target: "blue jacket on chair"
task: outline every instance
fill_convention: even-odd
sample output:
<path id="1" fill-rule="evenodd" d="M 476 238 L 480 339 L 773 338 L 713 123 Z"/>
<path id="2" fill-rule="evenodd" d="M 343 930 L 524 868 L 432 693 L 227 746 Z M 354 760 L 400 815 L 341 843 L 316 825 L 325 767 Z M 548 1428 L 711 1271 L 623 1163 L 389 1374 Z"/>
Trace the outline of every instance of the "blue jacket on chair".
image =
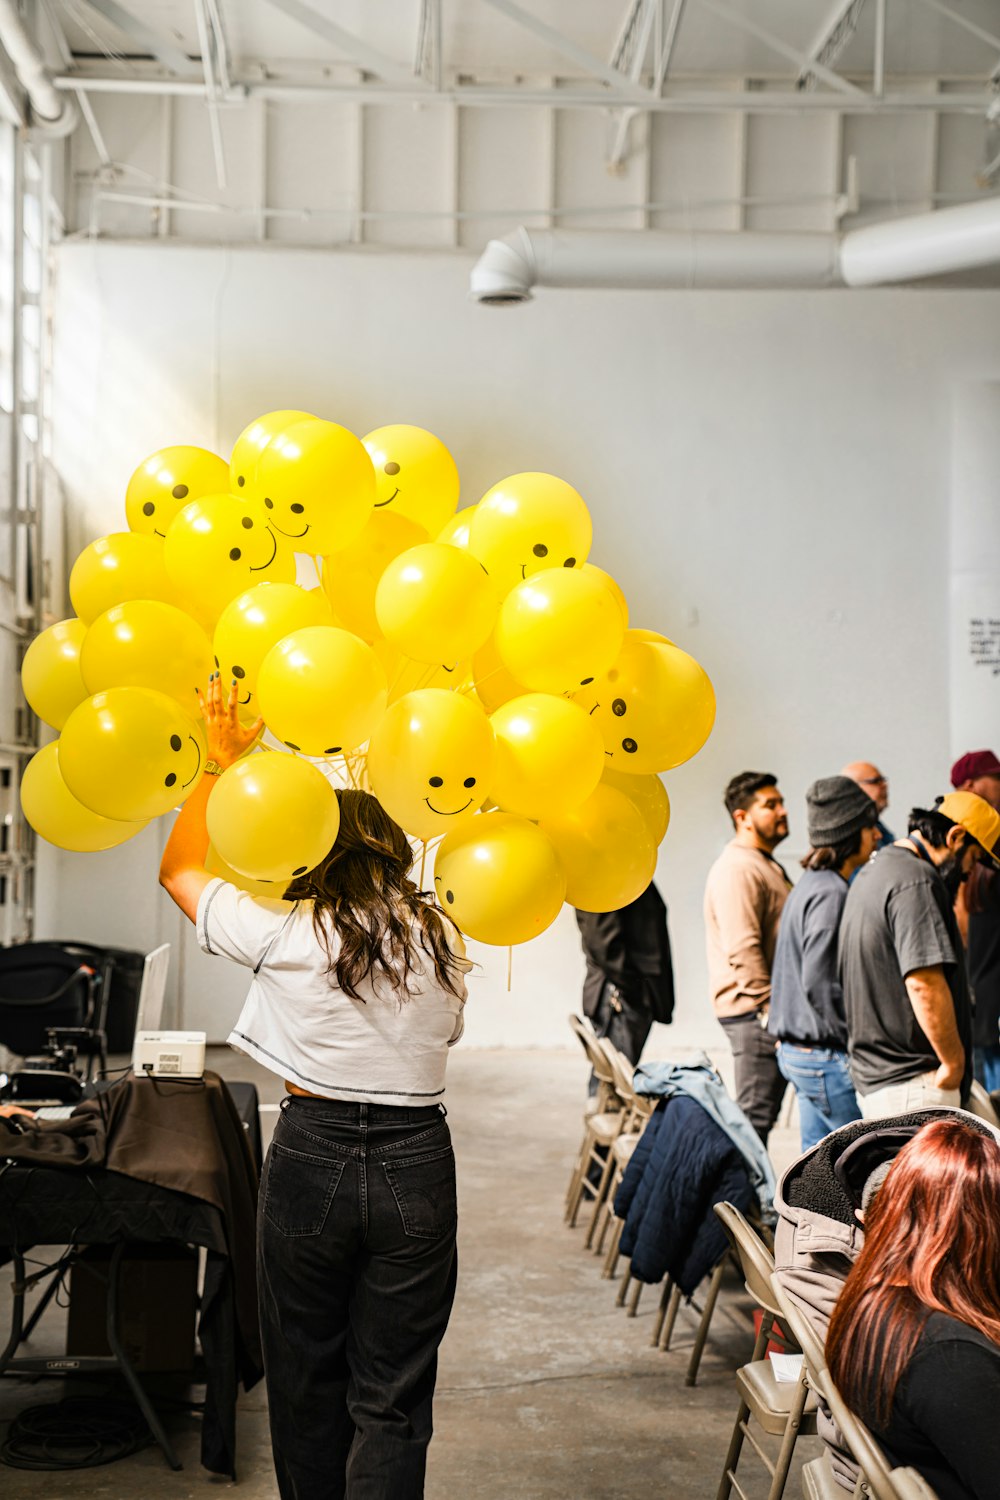
<path id="1" fill-rule="evenodd" d="M 755 1197 L 744 1158 L 729 1137 L 701 1105 L 687 1095 L 679 1094 L 660 1102 L 650 1118 L 629 1163 L 613 1204 L 616 1216 L 625 1220 L 620 1253 L 631 1258 L 631 1274 L 639 1281 L 656 1284 L 667 1273 L 688 1298 L 726 1252 L 729 1243 L 712 1205 L 727 1200 L 746 1214 L 754 1211 Z"/>

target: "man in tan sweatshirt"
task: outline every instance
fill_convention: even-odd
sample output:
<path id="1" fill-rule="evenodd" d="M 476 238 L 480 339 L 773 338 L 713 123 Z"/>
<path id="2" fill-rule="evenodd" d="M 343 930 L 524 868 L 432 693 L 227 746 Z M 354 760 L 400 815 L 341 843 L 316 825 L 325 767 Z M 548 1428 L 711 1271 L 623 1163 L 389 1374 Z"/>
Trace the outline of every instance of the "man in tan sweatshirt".
<path id="1" fill-rule="evenodd" d="M 765 1030 L 771 990 L 771 972 L 780 914 L 792 884 L 772 852 L 788 835 L 787 813 L 773 773 L 742 772 L 729 782 L 724 799 L 736 831 L 708 873 L 704 903 L 709 979 L 716 1014 L 726 1032 L 734 1056 L 737 1102 L 765 1143 L 780 1109 L 786 1085 L 777 1067 L 774 1039 Z"/>

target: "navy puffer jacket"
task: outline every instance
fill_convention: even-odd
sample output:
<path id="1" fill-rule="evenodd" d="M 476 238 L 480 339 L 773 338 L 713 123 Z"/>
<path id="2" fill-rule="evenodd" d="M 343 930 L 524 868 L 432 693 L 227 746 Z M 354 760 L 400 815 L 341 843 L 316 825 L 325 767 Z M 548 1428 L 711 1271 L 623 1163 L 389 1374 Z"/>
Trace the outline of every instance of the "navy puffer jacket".
<path id="1" fill-rule="evenodd" d="M 614 1213 L 625 1220 L 620 1253 L 631 1258 L 631 1273 L 637 1280 L 653 1284 L 668 1274 L 688 1298 L 725 1253 L 728 1241 L 712 1205 L 727 1200 L 747 1215 L 756 1203 L 744 1159 L 731 1140 L 700 1105 L 688 1096 L 679 1094 L 660 1102 L 647 1124 L 615 1197 Z"/>

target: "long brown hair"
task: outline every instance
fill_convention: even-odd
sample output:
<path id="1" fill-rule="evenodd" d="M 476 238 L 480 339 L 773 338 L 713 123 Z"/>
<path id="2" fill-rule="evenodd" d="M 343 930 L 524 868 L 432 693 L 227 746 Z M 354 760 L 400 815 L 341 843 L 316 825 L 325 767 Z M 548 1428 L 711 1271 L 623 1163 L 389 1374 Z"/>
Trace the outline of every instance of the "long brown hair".
<path id="1" fill-rule="evenodd" d="M 343 991 L 354 999 L 363 1000 L 356 987 L 364 980 L 384 978 L 400 1001 L 409 998 L 408 980 L 420 963 L 418 948 L 431 959 L 438 983 L 457 997 L 463 994 L 462 978 L 469 964 L 451 949 L 446 921 L 454 933 L 458 930 L 429 894 L 420 892 L 408 875 L 414 859 L 406 834 L 383 809 L 375 797 L 364 791 L 337 789 L 341 825 L 334 845 L 318 866 L 292 881 L 285 893 L 286 900 L 312 900 L 314 929 L 330 960 L 329 971 Z M 339 940 L 334 958 L 331 940 L 334 932 Z"/>
<path id="2" fill-rule="evenodd" d="M 954 1117 L 926 1124 L 898 1154 L 865 1221 L 865 1244 L 845 1283 L 831 1320 L 826 1346 L 829 1371 L 849 1407 L 874 1426 L 885 1428 L 889 1423 L 894 1396 L 930 1313 L 946 1313 L 1000 1344 L 1000 1143 L 992 1136 Z"/>

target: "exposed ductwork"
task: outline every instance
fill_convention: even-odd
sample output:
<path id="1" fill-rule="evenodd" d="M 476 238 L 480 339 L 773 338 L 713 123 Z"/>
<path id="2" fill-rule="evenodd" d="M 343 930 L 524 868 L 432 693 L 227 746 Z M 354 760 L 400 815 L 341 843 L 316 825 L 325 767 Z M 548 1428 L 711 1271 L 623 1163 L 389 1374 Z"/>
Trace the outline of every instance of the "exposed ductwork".
<path id="1" fill-rule="evenodd" d="M 38 46 L 27 30 L 19 14 L 16 0 L 0 0 L 0 46 L 9 56 L 19 81 L 27 95 L 31 112 L 29 122 L 30 128 L 39 135 L 60 137 L 70 134 L 79 122 L 79 111 L 73 98 L 56 88 L 52 75 L 48 70 Z"/>
<path id="2" fill-rule="evenodd" d="M 1000 264 L 1000 197 L 985 201 L 890 221 L 841 234 L 736 232 L 584 231 L 530 231 L 522 226 L 502 240 L 492 240 L 471 272 L 472 299 L 495 306 L 530 301 L 535 286 L 605 289 L 781 289 L 887 285 Z"/>

